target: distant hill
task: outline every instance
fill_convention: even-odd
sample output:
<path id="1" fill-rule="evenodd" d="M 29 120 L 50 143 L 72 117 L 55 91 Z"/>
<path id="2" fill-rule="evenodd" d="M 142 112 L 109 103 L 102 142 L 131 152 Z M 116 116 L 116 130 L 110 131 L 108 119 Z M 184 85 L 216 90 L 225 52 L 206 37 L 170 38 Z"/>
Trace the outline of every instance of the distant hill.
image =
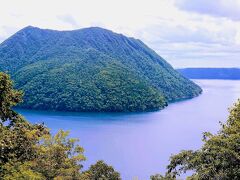
<path id="1" fill-rule="evenodd" d="M 182 75 L 188 78 L 193 79 L 226 79 L 239 80 L 240 78 L 240 68 L 186 68 L 184 69 L 177 69 Z"/>
<path id="2" fill-rule="evenodd" d="M 127 37 L 102 28 L 94 27 L 71 31 L 60 31 L 44 29 L 29 26 L 21 30 L 2 43 L 0 46 L 0 71 L 8 71 L 16 83 L 17 88 L 24 90 L 25 94 L 24 98 L 24 102 L 21 106 L 25 108 L 47 110 L 75 111 L 150 111 L 160 109 L 164 107 L 170 102 L 176 101 L 197 96 L 201 91 L 200 87 L 181 75 L 176 71 L 162 58 L 141 41 L 137 39 Z"/>

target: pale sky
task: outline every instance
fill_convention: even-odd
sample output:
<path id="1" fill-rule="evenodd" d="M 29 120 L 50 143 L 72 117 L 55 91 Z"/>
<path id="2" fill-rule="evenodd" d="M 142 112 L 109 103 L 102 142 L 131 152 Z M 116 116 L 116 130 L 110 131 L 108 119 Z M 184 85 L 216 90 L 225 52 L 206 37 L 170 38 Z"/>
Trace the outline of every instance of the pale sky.
<path id="1" fill-rule="evenodd" d="M 0 43 L 16 32 L 24 27 L 29 25 L 44 28 L 60 30 L 70 30 L 93 26 L 97 26 L 109 29 L 122 34 L 140 39 L 175 67 L 240 67 L 240 0 L 0 0 Z"/>

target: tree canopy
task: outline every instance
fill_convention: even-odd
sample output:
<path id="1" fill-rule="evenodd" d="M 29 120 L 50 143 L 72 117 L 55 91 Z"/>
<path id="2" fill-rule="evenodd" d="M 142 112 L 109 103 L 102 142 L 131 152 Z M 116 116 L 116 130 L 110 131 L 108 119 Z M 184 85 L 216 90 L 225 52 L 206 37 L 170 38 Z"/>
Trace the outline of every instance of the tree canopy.
<path id="1" fill-rule="evenodd" d="M 14 90 L 13 87 L 13 83 L 8 75 L 2 72 L 0 72 L 0 120 L 1 126 L 5 121 L 10 120 L 12 124 L 17 117 L 18 119 L 18 114 L 14 111 L 12 109 L 13 106 L 15 106 L 22 101 L 22 97 L 23 93 L 20 91 Z"/>
<path id="2" fill-rule="evenodd" d="M 102 161 L 97 161 L 97 163 L 93 165 L 90 166 L 89 170 L 86 171 L 82 174 L 86 177 L 91 180 L 121 180 L 120 175 L 119 173 L 115 171 L 113 167 L 108 165 Z"/>

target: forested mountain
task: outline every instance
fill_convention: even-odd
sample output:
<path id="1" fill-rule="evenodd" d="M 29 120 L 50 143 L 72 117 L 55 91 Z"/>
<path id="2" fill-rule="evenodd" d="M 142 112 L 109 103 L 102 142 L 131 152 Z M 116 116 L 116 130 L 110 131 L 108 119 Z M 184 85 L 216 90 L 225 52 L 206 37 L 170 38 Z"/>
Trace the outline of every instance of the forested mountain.
<path id="1" fill-rule="evenodd" d="M 230 79 L 235 80 L 240 79 L 240 68 L 185 68 L 183 69 L 178 69 L 179 72 L 184 76 L 191 79 Z"/>
<path id="2" fill-rule="evenodd" d="M 143 42 L 137 39 L 127 37 L 102 28 L 94 27 L 71 31 L 58 31 L 38 28 L 29 26 L 21 30 L 5 41 L 0 44 L 0 71 L 9 72 L 16 83 L 16 88 L 24 90 L 24 102 L 21 106 L 25 108 L 49 110 L 80 111 L 144 111 L 161 109 L 171 102 L 194 97 L 201 93 L 201 88 L 175 71 L 167 62 L 152 50 L 146 46 Z"/>

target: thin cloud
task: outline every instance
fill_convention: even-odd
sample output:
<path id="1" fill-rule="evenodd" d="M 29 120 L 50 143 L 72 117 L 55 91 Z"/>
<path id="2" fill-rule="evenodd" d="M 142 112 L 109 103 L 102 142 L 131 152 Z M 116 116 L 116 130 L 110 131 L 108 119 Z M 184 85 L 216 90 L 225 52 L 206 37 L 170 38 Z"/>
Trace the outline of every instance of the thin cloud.
<path id="1" fill-rule="evenodd" d="M 60 20 L 71 25 L 73 28 L 76 28 L 80 26 L 78 24 L 77 21 L 73 18 L 74 17 L 68 14 L 64 15 L 61 15 L 57 16 L 59 20 Z"/>
<path id="2" fill-rule="evenodd" d="M 177 0 L 176 3 L 176 4 L 179 8 L 183 10 L 196 12 L 202 14 L 206 14 L 211 15 L 217 17 L 223 17 L 228 18 L 234 20 L 240 20 L 240 1 L 238 0 Z"/>

